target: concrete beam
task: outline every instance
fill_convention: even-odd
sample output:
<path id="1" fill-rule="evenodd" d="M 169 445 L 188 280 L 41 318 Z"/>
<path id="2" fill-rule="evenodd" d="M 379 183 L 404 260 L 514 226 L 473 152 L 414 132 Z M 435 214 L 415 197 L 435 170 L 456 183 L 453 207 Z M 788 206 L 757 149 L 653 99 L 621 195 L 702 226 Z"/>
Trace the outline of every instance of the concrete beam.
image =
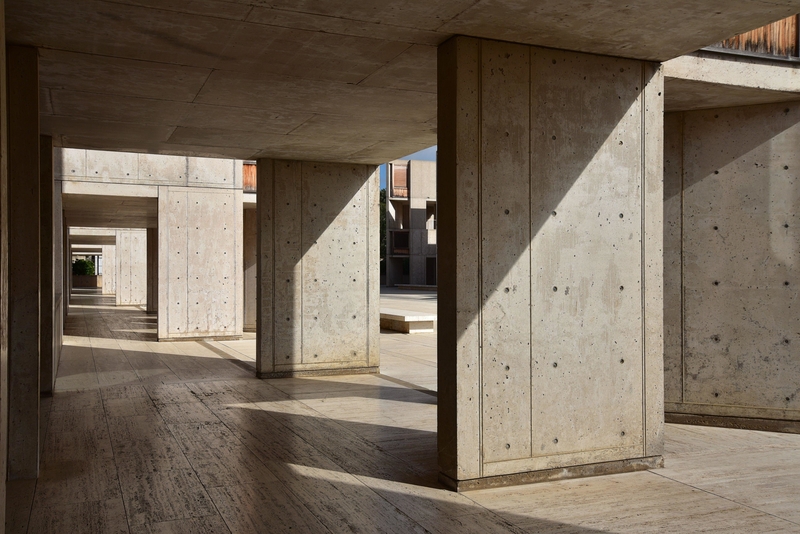
<path id="1" fill-rule="evenodd" d="M 9 323 L 8 480 L 37 478 L 39 473 L 40 323 L 40 247 L 40 159 L 38 119 L 38 53 L 36 48 L 20 46 L 8 46 L 6 50 L 8 71 L 7 86 L 8 117 L 9 269 Z"/>
<path id="2" fill-rule="evenodd" d="M 660 464 L 663 445 L 662 302 L 662 147 L 663 80 L 658 64 L 462 37 L 457 37 L 439 47 L 439 102 L 438 189 L 439 227 L 438 440 L 442 481 L 458 490 L 536 480 L 540 472 L 568 476 L 654 467 Z"/>

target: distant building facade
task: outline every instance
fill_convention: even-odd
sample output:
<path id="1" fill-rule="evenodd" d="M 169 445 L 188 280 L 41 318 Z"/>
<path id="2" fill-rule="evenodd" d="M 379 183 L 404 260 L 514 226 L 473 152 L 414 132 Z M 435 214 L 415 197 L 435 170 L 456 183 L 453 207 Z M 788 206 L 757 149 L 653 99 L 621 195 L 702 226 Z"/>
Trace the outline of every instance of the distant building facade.
<path id="1" fill-rule="evenodd" d="M 398 160 L 387 164 L 386 225 L 386 286 L 406 285 L 435 287 L 437 283 L 436 198 L 436 162 L 431 161 L 411 160 L 406 161 Z"/>

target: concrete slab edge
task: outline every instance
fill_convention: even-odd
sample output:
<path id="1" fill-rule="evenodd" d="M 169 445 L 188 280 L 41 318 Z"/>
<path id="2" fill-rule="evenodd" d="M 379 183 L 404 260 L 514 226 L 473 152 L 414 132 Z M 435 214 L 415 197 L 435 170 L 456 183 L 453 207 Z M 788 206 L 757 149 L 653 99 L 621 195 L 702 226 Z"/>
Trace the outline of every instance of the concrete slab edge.
<path id="1" fill-rule="evenodd" d="M 243 335 L 231 335 L 227 336 L 207 336 L 185 337 L 180 337 L 158 338 L 158 342 L 170 342 L 193 341 L 228 341 L 239 340 L 243 339 Z"/>
<path id="2" fill-rule="evenodd" d="M 670 423 L 703 426 L 708 426 L 739 429 L 763 431 L 786 433 L 800 434 L 800 421 L 796 420 L 780 420 L 774 419 L 721 416 L 675 413 L 666 412 L 665 415 L 665 422 Z"/>
<path id="3" fill-rule="evenodd" d="M 662 455 L 654 456 L 558 468 L 464 480 L 454 480 L 443 473 L 439 473 L 439 481 L 449 489 L 458 492 L 477 490 L 571 479 L 623 473 L 661 468 L 665 465 Z"/>
<path id="4" fill-rule="evenodd" d="M 265 372 L 257 373 L 257 377 L 262 379 L 283 378 L 309 377 L 322 376 L 350 375 L 357 374 L 378 374 L 381 369 L 377 366 L 350 368 L 332 369 L 321 369 L 301 370 Z"/>

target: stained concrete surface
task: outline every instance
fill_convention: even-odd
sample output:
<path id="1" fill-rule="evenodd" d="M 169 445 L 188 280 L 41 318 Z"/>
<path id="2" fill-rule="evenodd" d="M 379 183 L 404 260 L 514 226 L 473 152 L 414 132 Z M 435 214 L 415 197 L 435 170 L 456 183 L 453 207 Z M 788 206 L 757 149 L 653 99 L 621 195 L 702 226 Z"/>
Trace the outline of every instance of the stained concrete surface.
<path id="1" fill-rule="evenodd" d="M 797 532 L 800 527 L 800 436 L 675 425 L 666 425 L 666 468 L 654 471 L 454 494 L 436 484 L 436 397 L 423 385 L 436 376 L 433 344 L 426 351 L 408 342 L 420 336 L 381 334 L 383 375 L 269 380 L 254 379 L 254 368 L 226 345 L 246 342 L 154 342 L 155 326 L 141 308 L 115 307 L 109 298 L 87 292 L 73 294 L 65 347 L 45 438 L 42 476 L 31 484 L 10 483 L 8 532 L 96 531 L 101 532 L 309 532 L 360 531 L 462 533 L 504 532 L 571 533 L 610 532 Z M 395 369 L 385 364 L 396 358 Z"/>

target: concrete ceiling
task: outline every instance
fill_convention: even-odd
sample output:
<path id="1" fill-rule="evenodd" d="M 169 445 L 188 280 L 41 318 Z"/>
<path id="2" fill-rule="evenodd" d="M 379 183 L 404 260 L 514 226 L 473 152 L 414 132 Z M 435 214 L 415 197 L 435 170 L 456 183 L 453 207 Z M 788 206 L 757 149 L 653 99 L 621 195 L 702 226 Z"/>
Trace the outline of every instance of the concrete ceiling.
<path id="1" fill-rule="evenodd" d="M 684 111 L 783 102 L 800 100 L 800 93 L 769 90 L 765 89 L 712 83 L 690 80 L 667 78 L 665 82 L 665 111 Z"/>
<path id="2" fill-rule="evenodd" d="M 7 41 L 40 47 L 41 127 L 60 146 L 241 158 L 274 157 L 313 160 L 382 163 L 436 144 L 436 47 L 454 33 L 642 59 L 666 60 L 800 11 L 800 0 L 629 0 L 548 0 L 399 0 L 395 2 L 294 0 L 6 0 Z"/>
<path id="3" fill-rule="evenodd" d="M 62 204 L 67 225 L 71 227 L 116 228 L 156 228 L 158 223 L 158 199 L 151 197 L 134 197 L 70 194 L 65 193 L 62 196 Z"/>

